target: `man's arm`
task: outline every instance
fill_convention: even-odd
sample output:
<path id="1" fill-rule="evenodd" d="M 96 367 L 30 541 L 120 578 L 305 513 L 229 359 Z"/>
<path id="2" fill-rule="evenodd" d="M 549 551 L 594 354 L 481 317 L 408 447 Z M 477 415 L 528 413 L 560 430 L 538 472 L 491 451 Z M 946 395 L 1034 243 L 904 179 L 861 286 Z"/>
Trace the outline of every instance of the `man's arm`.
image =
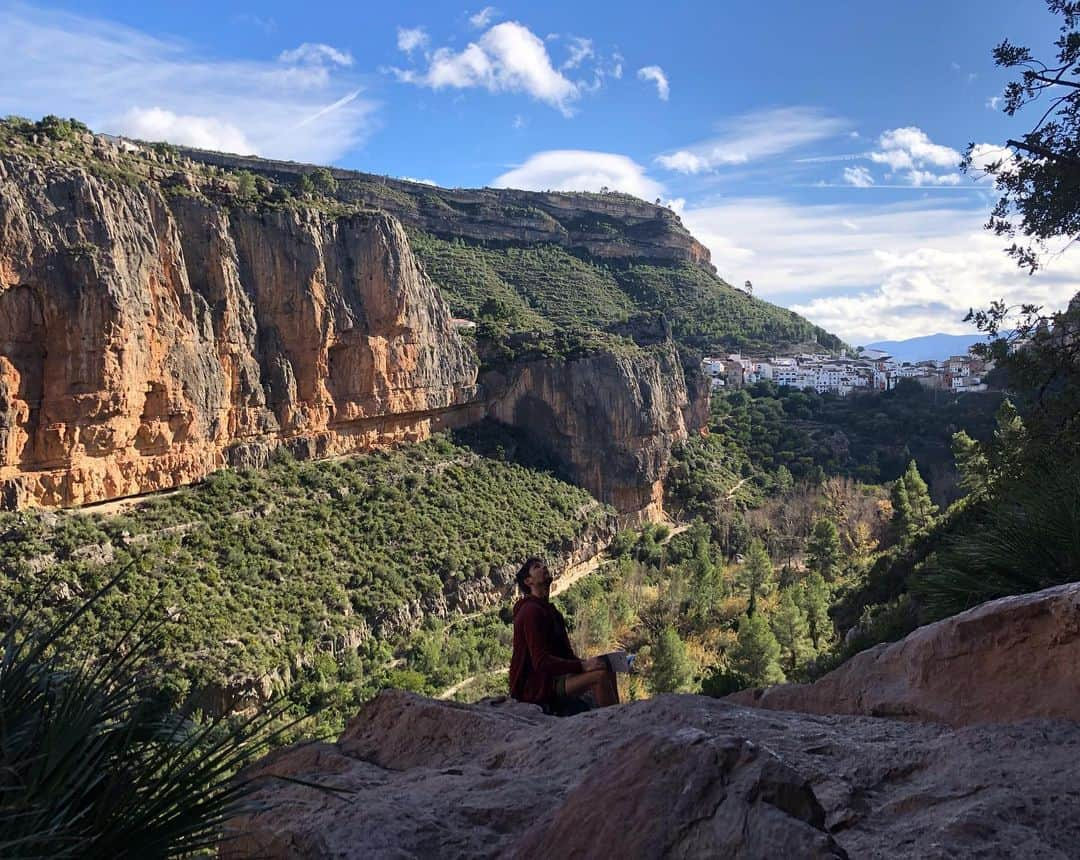
<path id="1" fill-rule="evenodd" d="M 527 605 L 520 609 L 514 624 L 521 624 L 532 665 L 539 671 L 552 675 L 579 674 L 585 671 L 581 660 L 561 658 L 551 653 L 550 646 L 542 626 L 542 613 L 539 608 Z"/>

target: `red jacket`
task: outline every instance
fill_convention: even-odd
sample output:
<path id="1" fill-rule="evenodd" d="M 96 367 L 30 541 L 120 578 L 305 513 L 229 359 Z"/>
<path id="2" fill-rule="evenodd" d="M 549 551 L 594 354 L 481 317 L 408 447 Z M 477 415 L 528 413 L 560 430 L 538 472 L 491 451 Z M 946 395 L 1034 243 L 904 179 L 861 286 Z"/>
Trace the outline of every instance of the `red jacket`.
<path id="1" fill-rule="evenodd" d="M 510 694 L 516 700 L 544 705 L 555 700 L 555 680 L 558 676 L 583 672 L 582 662 L 574 655 L 567 633 L 565 622 L 557 608 L 548 601 L 529 595 L 519 599 L 513 608 L 514 622 L 513 652 L 510 668 Z"/>

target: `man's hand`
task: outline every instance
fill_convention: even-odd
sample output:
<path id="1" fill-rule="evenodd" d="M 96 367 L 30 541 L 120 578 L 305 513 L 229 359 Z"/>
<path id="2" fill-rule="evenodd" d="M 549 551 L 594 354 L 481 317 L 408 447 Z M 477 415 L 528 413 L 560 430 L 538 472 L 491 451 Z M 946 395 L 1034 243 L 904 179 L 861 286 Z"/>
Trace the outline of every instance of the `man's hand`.
<path id="1" fill-rule="evenodd" d="M 608 668 L 606 660 L 601 657 L 593 657 L 582 661 L 582 665 L 585 672 L 600 670 L 605 670 Z"/>

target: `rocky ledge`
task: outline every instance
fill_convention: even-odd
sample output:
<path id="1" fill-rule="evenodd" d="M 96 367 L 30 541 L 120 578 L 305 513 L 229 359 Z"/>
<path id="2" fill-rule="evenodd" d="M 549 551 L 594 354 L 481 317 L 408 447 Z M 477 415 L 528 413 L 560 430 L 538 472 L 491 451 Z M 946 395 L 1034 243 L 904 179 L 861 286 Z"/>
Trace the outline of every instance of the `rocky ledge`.
<path id="1" fill-rule="evenodd" d="M 1077 697 L 1080 589 L 1079 583 L 1024 596 L 1002 599 L 917 631 L 902 642 L 865 652 L 816 685 L 745 694 L 748 702 L 820 711 L 816 714 L 746 707 L 737 701 L 667 695 L 559 720 L 532 706 L 494 700 L 472 706 L 434 701 L 399 691 L 386 691 L 365 706 L 335 743 L 311 743 L 280 750 L 253 766 L 254 803 L 232 821 L 222 851 L 226 858 L 517 857 L 679 857 L 814 858 L 1076 857 L 1080 838 L 1080 793 L 1074 777 L 1080 767 L 1080 709 Z"/>
<path id="2" fill-rule="evenodd" d="M 1013 596 L 985 603 L 961 614 L 920 628 L 898 643 L 880 645 L 859 654 L 813 684 L 742 691 L 728 698 L 738 703 L 763 708 L 819 713 L 861 714 L 933 721 L 958 726 L 1039 717 L 1080 719 L 1080 583 L 1072 583 L 1030 594 Z"/>
<path id="3" fill-rule="evenodd" d="M 388 690 L 364 707 L 336 743 L 314 743 L 286 749 L 264 759 L 252 773 L 259 785 L 251 812 L 233 821 L 222 853 L 226 858 L 551 857 L 943 858 L 948 857 L 1070 857 L 1080 843 L 1080 794 L 1073 779 L 1080 764 L 1080 725 L 1060 720 L 961 729 L 864 717 L 772 713 L 698 696 L 667 696 L 561 720 L 524 705 L 458 705 Z"/>

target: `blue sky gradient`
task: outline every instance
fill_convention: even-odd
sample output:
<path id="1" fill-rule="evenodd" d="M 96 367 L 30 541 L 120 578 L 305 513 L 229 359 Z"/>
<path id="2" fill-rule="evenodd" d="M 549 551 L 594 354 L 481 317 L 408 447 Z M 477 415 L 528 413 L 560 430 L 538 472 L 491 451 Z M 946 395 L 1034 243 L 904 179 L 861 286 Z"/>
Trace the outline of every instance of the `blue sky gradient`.
<path id="1" fill-rule="evenodd" d="M 1007 76 L 993 68 L 990 51 L 1004 36 L 1046 55 L 1059 26 L 1041 2 L 918 2 L 898 4 L 855 3 L 510 3 L 471 8 L 446 4 L 242 3 L 0 3 L 0 113 L 45 114 L 76 115 L 98 130 L 349 167 L 454 186 L 506 185 L 593 190 L 605 186 L 668 202 L 711 249 L 719 272 L 733 282 L 751 279 L 758 294 L 795 309 L 853 342 L 964 330 L 963 312 L 998 296 L 1060 306 L 1080 287 L 1080 252 L 1061 253 L 1034 279 L 1020 273 L 981 226 L 996 195 L 987 180 L 958 174 L 955 161 L 969 140 L 990 158 L 1006 137 L 1023 132 L 1035 117 L 1005 118 L 997 103 Z"/>

